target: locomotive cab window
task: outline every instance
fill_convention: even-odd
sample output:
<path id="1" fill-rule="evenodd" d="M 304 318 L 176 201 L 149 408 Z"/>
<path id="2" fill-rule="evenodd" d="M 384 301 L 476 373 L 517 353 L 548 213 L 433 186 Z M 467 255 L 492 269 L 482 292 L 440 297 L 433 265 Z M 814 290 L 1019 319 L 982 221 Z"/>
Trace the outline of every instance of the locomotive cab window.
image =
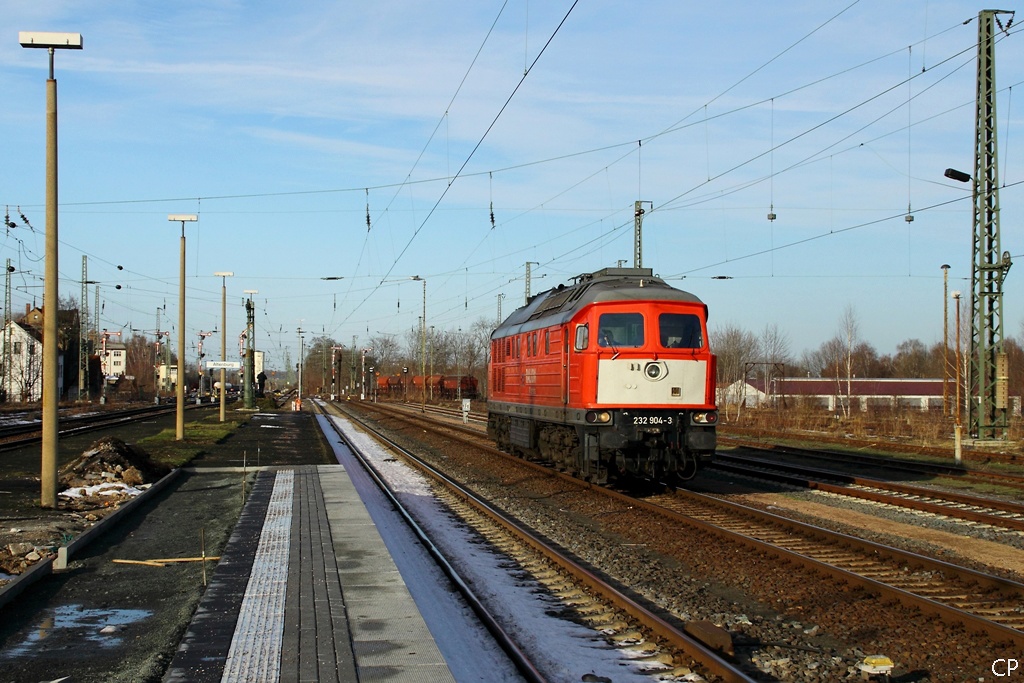
<path id="1" fill-rule="evenodd" d="M 575 346 L 575 351 L 581 351 L 586 349 L 589 344 L 589 325 L 584 324 L 582 325 L 578 325 L 576 329 Z"/>
<path id="2" fill-rule="evenodd" d="M 598 341 L 598 346 L 608 348 L 639 347 L 644 346 L 644 335 L 643 316 L 639 313 L 606 313 L 601 315 L 599 320 Z"/>
<path id="3" fill-rule="evenodd" d="M 700 318 L 695 314 L 662 313 L 659 317 L 659 335 L 661 346 L 668 348 L 681 348 L 698 349 L 703 347 Z"/>

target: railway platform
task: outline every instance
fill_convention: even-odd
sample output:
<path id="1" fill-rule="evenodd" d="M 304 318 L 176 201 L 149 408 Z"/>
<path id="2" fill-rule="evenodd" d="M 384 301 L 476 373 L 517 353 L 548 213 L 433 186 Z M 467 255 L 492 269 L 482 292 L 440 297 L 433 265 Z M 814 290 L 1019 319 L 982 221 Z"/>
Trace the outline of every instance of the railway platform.
<path id="1" fill-rule="evenodd" d="M 343 465 L 299 465 L 263 469 L 259 474 L 236 527 L 163 680 L 168 681 L 280 681 L 284 682 L 455 681 L 378 531 Z"/>

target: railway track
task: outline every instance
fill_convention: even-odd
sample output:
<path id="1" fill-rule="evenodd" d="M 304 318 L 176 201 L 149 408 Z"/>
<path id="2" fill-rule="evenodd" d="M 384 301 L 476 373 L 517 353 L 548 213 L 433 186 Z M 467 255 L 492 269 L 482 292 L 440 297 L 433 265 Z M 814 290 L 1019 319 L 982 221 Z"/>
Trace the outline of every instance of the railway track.
<path id="1" fill-rule="evenodd" d="M 902 454 L 914 459 L 906 461 L 923 467 L 928 463 L 922 458 L 931 458 L 938 462 L 952 459 L 953 445 L 945 447 L 928 446 L 880 438 L 874 439 L 834 438 L 816 433 L 780 432 L 746 429 L 733 426 L 723 427 L 719 425 L 719 443 L 733 443 L 782 451 L 797 452 L 805 449 L 778 445 L 795 441 L 822 443 L 836 443 L 834 454 L 876 462 L 893 460 L 891 456 L 873 456 L 869 452 L 873 451 L 888 454 Z M 963 462 L 979 465 L 1005 464 L 1014 465 L 1024 465 L 1024 454 L 1005 451 L 965 447 L 962 451 Z M 962 471 L 970 466 L 965 465 L 954 468 Z M 824 447 L 811 452 L 824 453 Z"/>
<path id="2" fill-rule="evenodd" d="M 1024 646 L 1024 584 L 1015 582 L 889 546 L 831 531 L 721 499 L 685 491 L 648 497 L 644 502 L 661 508 L 679 523 L 701 522 L 717 532 L 727 532 L 733 540 L 752 548 L 827 574 L 837 580 L 857 583 L 886 599 L 894 599 L 902 604 L 985 633 L 995 640 L 1012 642 L 1018 647 Z"/>
<path id="3" fill-rule="evenodd" d="M 687 491 L 656 495 L 643 499 L 602 488 L 592 488 L 596 491 L 670 520 L 680 529 L 674 533 L 685 534 L 687 528 L 713 533 L 728 540 L 798 565 L 818 574 L 824 574 L 841 583 L 860 586 L 879 597 L 985 634 L 995 642 L 1010 642 L 1019 650 L 1024 644 L 1024 585 L 988 574 L 786 518 L 753 508 Z M 481 444 L 478 431 L 444 423 L 447 438 L 463 438 L 451 432 L 467 432 L 465 443 L 504 458 L 512 457 Z M 391 414 L 413 422 L 420 428 L 428 428 L 430 420 L 424 416 L 391 410 Z M 548 468 L 511 458 L 550 476 L 560 476 Z"/>
<path id="4" fill-rule="evenodd" d="M 713 467 L 718 470 L 859 499 L 963 520 L 996 528 L 1024 532 L 1024 505 L 1016 502 L 876 479 L 802 465 L 768 460 L 763 458 L 718 452 Z"/>
<path id="5" fill-rule="evenodd" d="M 930 452 L 911 453 L 905 449 L 893 454 L 884 455 L 797 447 L 719 434 L 719 444 L 741 447 L 749 451 L 762 454 L 766 458 L 794 458 L 821 461 L 840 467 L 872 471 L 886 471 L 896 473 L 906 473 L 920 477 L 944 477 L 954 480 L 984 482 L 1024 491 L 1024 476 L 1009 470 L 943 462 L 948 456 L 940 459 Z M 930 458 L 912 457 L 915 455 L 922 455 Z"/>
<path id="6" fill-rule="evenodd" d="M 754 680 L 728 660 L 733 651 L 731 640 L 726 632 L 708 623 L 675 625 L 567 555 L 565 551 L 555 546 L 407 449 L 401 446 L 349 410 L 342 410 L 347 417 L 355 421 L 441 487 L 443 496 L 452 510 L 500 551 L 511 558 L 580 620 L 606 635 L 612 644 L 634 650 L 650 662 L 673 663 L 675 675 L 684 676 L 696 669 L 709 680 L 728 682 L 750 682 Z"/>
<path id="7" fill-rule="evenodd" d="M 59 436 L 68 436 L 106 428 L 137 420 L 175 413 L 177 407 L 173 404 L 161 404 L 117 410 L 109 410 L 77 416 L 62 416 L 59 421 Z M 36 423 L 0 426 L 0 451 L 15 449 L 41 441 L 41 424 Z M 213 404 L 205 404 L 201 406 L 187 405 L 186 410 L 208 407 Z"/>

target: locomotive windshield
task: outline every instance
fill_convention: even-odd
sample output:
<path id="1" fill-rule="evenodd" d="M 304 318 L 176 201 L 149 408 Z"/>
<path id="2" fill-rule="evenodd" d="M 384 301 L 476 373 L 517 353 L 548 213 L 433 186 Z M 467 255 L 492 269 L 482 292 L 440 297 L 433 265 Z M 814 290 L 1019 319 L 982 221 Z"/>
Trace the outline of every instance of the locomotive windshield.
<path id="1" fill-rule="evenodd" d="M 643 315 L 639 313 L 605 313 L 600 316 L 598 332 L 598 346 L 607 348 L 640 347 L 644 345 L 644 334 Z"/>
<path id="2" fill-rule="evenodd" d="M 702 341 L 700 318 L 695 314 L 662 313 L 659 317 L 659 326 L 660 342 L 663 347 L 670 348 L 685 348 L 698 349 L 703 346 Z"/>

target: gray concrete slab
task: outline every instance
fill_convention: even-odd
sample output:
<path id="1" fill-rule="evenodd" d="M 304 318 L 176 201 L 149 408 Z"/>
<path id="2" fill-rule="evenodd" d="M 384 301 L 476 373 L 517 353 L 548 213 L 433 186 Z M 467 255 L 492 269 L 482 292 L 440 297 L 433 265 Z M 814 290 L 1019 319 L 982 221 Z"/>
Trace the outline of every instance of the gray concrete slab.
<path id="1" fill-rule="evenodd" d="M 447 683 L 455 681 L 369 514 L 342 465 L 295 467 L 261 473 L 261 495 L 253 497 L 254 511 L 242 516 L 250 521 L 243 536 L 260 536 L 262 547 L 250 548 L 240 564 L 229 543 L 220 565 L 231 572 L 216 571 L 207 593 L 199 608 L 197 619 L 220 611 L 219 623 L 235 632 L 211 649 L 202 644 L 211 638 L 209 628 L 190 626 L 178 653 L 193 660 L 190 665 L 179 661 L 167 680 L 180 680 L 202 668 L 210 681 L 274 680 L 286 683 L 317 681 L 338 683 L 412 681 Z M 223 580 L 233 581 L 235 598 L 225 606 Z M 247 583 L 243 596 L 239 580 Z"/>

